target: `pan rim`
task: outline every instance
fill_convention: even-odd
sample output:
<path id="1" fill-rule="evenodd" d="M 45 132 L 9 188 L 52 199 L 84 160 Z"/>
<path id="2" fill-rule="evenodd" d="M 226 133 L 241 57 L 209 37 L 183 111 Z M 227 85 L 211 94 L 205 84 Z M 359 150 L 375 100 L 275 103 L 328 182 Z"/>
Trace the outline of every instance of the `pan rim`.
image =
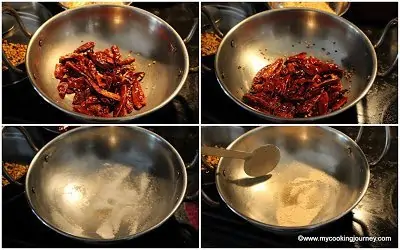
<path id="1" fill-rule="evenodd" d="M 353 210 L 359 203 L 364 197 L 366 193 L 369 186 L 370 178 L 370 165 L 367 158 L 365 154 L 358 144 L 351 138 L 347 135 L 342 132 L 331 127 L 323 126 L 314 126 L 316 127 L 342 136 L 349 140 L 357 150 L 361 153 L 366 169 L 366 180 L 362 189 L 358 197 L 354 202 L 352 206 L 345 210 L 341 213 L 330 219 L 323 222 L 308 225 L 304 226 L 287 227 L 264 223 L 251 218 L 245 215 L 238 211 L 231 205 L 227 202 L 228 200 L 222 195 L 222 191 L 220 187 L 220 179 L 217 174 L 215 176 L 215 181 L 217 188 L 218 193 L 221 198 L 229 209 L 239 216 L 255 225 L 263 228 L 268 230 L 282 232 L 290 232 L 309 231 L 324 226 L 333 222 L 341 218 Z M 231 143 L 226 149 L 231 149 L 237 142 L 241 140 L 245 137 L 251 134 L 260 130 L 276 127 L 277 126 L 263 126 L 251 130 L 242 135 Z M 221 164 L 223 157 L 222 157 L 217 166 L 216 172 L 219 173 Z"/>
<path id="2" fill-rule="evenodd" d="M 160 109 L 172 101 L 172 99 L 176 97 L 186 82 L 189 72 L 189 55 L 186 46 L 181 37 L 173 27 L 161 18 L 145 10 L 133 6 L 110 4 L 93 4 L 63 11 L 54 16 L 49 19 L 42 25 L 36 31 L 29 42 L 27 50 L 25 63 L 29 80 L 36 91 L 47 103 L 59 110 L 75 118 L 86 121 L 105 122 L 125 122 L 140 118 Z M 171 95 L 162 102 L 153 108 L 146 111 L 145 112 L 132 115 L 120 117 L 102 117 L 85 115 L 72 110 L 68 110 L 58 105 L 57 102 L 52 100 L 45 92 L 41 90 L 36 83 L 31 65 L 31 60 L 29 56 L 33 46 L 33 41 L 37 39 L 44 28 L 45 28 L 56 19 L 68 15 L 72 12 L 76 12 L 84 9 L 107 8 L 111 7 L 116 8 L 122 8 L 148 16 L 152 17 L 160 22 L 176 36 L 180 45 L 183 49 L 184 69 L 183 68 L 182 78 L 176 88 Z"/>
<path id="3" fill-rule="evenodd" d="M 340 17 L 344 15 L 349 9 L 351 5 L 351 2 L 349 1 L 344 1 L 341 3 L 347 3 L 347 6 L 346 7 L 342 12 L 338 13 L 335 12 L 335 15 L 340 16 Z M 272 2 L 267 2 L 264 4 L 266 4 L 269 9 L 270 10 L 274 10 L 278 8 L 272 8 L 271 3 L 274 3 Z M 307 8 L 305 7 L 290 7 L 293 8 Z M 279 8 L 279 9 L 283 9 L 284 7 L 283 8 Z M 320 9 L 315 9 L 318 10 Z M 324 10 L 319 10 L 322 11 Z M 286 9 L 288 9 L 287 7 Z M 312 9 L 311 7 L 310 9 Z M 328 11 L 327 13 L 329 13 Z"/>
<path id="4" fill-rule="evenodd" d="M 281 123 L 286 122 L 290 123 L 293 122 L 310 122 L 330 118 L 343 112 L 351 108 L 364 98 L 371 88 L 376 78 L 378 66 L 376 52 L 371 42 L 364 32 L 351 22 L 340 16 L 326 12 L 309 8 L 284 8 L 282 9 L 267 10 L 249 17 L 239 23 L 231 29 L 229 31 L 222 40 L 215 56 L 214 67 L 217 80 L 224 93 L 239 106 L 253 114 L 264 119 Z M 372 72 L 367 84 L 363 91 L 351 102 L 346 104 L 346 106 L 340 109 L 324 115 L 304 118 L 283 118 L 276 116 L 266 114 L 255 109 L 247 105 L 240 99 L 233 95 L 233 94 L 225 85 L 222 77 L 222 73 L 218 67 L 221 49 L 224 44 L 228 44 L 229 37 L 238 29 L 243 25 L 250 22 L 256 18 L 275 13 L 276 12 L 315 12 L 326 15 L 343 23 L 347 26 L 355 30 L 363 39 L 371 52 L 372 58 Z"/>
<path id="5" fill-rule="evenodd" d="M 26 174 L 25 187 L 25 194 L 30 208 L 37 218 L 45 225 L 49 228 L 58 233 L 62 235 L 70 238 L 87 242 L 100 243 L 120 242 L 133 239 L 138 237 L 151 231 L 161 226 L 175 213 L 178 208 L 182 203 L 185 196 L 186 191 L 187 187 L 187 174 L 185 164 L 182 158 L 177 150 L 165 139 L 159 135 L 147 129 L 141 127 L 135 126 L 121 126 L 123 127 L 149 134 L 154 137 L 160 140 L 168 146 L 177 157 L 180 163 L 182 169 L 183 186 L 182 191 L 175 205 L 167 215 L 167 216 L 156 224 L 152 226 L 141 232 L 123 237 L 119 238 L 110 239 L 106 239 L 98 238 L 100 239 L 88 238 L 78 236 L 65 232 L 46 220 L 37 212 L 33 206 L 31 199 L 29 187 L 29 178 L 32 167 L 45 150 L 56 142 L 61 140 L 73 133 L 82 130 L 89 130 L 95 128 L 108 127 L 110 126 L 83 126 L 76 128 L 72 129 L 64 133 L 59 135 L 50 141 L 38 151 L 32 160 L 29 166 L 28 170 Z"/>

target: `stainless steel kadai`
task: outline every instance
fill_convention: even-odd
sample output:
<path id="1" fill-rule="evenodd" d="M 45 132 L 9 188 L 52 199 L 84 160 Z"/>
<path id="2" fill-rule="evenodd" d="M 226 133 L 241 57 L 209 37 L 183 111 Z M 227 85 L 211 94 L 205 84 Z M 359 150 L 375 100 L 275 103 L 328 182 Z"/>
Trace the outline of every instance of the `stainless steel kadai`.
<path id="1" fill-rule="evenodd" d="M 154 133 L 140 127 L 80 127 L 60 135 L 41 148 L 31 162 L 26 177 L 25 188 L 26 196 L 31 207 L 36 216 L 46 225 L 53 230 L 63 235 L 76 239 L 92 242 L 112 242 L 131 239 L 139 236 L 156 228 L 166 221 L 176 210 L 184 198 L 187 184 L 187 176 L 185 164 L 177 151 L 165 140 Z M 16 183 L 5 173 L 3 165 L 3 176 L 7 177 L 11 182 Z M 23 134 L 29 138 L 26 130 L 20 129 Z"/>
<path id="2" fill-rule="evenodd" d="M 386 34 L 390 27 L 397 24 L 397 18 L 393 19 L 385 28 L 379 41 L 373 46 L 365 34 L 357 27 L 342 17 L 316 10 L 297 8 L 292 9 L 288 8 L 261 12 L 246 19 L 230 30 L 224 37 L 217 52 L 215 62 L 216 75 L 223 90 L 231 99 L 247 111 L 266 119 L 277 122 L 300 122 L 311 121 L 334 116 L 350 108 L 360 101 L 368 92 L 377 76 L 385 76 L 393 70 L 397 62 L 397 57 L 387 71 L 378 73 L 375 49 L 381 45 Z M 303 52 L 321 59 L 332 60 L 347 71 L 354 69 L 354 73 L 350 79 L 342 79 L 344 88 L 349 89 L 348 102 L 339 110 L 321 116 L 302 118 L 283 118 L 265 114 L 249 106 L 242 101 L 243 95 L 249 91 L 256 73 L 265 66 L 279 58 Z"/>
<path id="3" fill-rule="evenodd" d="M 186 80 L 189 70 L 189 64 L 188 53 L 184 43 L 189 42 L 198 26 L 198 18 L 194 22 L 192 28 L 187 38 L 183 39 L 178 34 L 168 23 L 156 16 L 144 10 L 130 6 L 116 5 L 90 5 L 83 7 L 64 11 L 56 15 L 41 26 L 32 36 L 28 46 L 26 58 L 26 71 L 35 90 L 50 104 L 64 112 L 77 118 L 100 122 L 113 122 L 128 121 L 150 113 L 159 109 L 165 105 L 177 95 Z M 96 49 L 104 49 L 114 44 L 119 46 L 122 55 L 126 56 L 131 50 L 136 60 L 137 71 L 144 71 L 146 75 L 142 85 L 144 93 L 147 99 L 147 106 L 124 117 L 112 117 L 108 118 L 87 116 L 72 110 L 72 96 L 61 99 L 58 94 L 57 88 L 58 82 L 54 76 L 54 69 L 60 57 L 73 51 L 82 44 L 82 41 L 86 42 L 91 41 L 96 42 Z M 11 8 L 3 7 L 3 13 L 11 14 L 18 20 L 18 14 Z"/>
<path id="4" fill-rule="evenodd" d="M 377 129 L 385 129 L 385 143 L 383 151 L 377 159 L 369 163 L 361 148 L 357 144 L 362 134 L 363 128 L 362 126 L 355 141 L 341 132 L 329 127 L 314 127 L 310 126 L 296 127 L 262 127 L 254 129 L 244 134 L 230 144 L 227 148 L 235 150 L 250 151 L 264 144 L 273 144 L 279 147 L 281 152 L 281 160 L 274 170 L 268 175 L 251 178 L 244 172 L 243 161 L 235 159 L 221 158 L 215 174 L 216 186 L 221 199 L 234 212 L 251 223 L 264 229 L 272 231 L 289 233 L 310 230 L 317 228 L 337 220 L 352 210 L 363 197 L 368 187 L 370 175 L 369 167 L 377 164 L 388 151 L 391 139 L 389 127 Z M 202 192 L 206 202 L 215 207 L 222 204 L 212 200 Z"/>

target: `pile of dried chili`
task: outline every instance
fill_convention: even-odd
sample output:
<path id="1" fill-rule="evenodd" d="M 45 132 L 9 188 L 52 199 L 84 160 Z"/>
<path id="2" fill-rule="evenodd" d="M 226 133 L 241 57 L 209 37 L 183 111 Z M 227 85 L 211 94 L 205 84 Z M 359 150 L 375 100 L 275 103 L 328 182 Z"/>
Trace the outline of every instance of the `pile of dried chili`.
<path id="1" fill-rule="evenodd" d="M 136 72 L 132 63 L 136 60 L 131 57 L 123 60 L 118 47 L 114 45 L 109 49 L 102 51 L 94 51 L 95 42 L 87 42 L 79 47 L 74 52 L 61 57 L 55 69 L 55 77 L 61 81 L 57 88 L 60 96 L 63 100 L 66 94 L 75 94 L 73 100 L 73 109 L 80 113 L 93 116 L 108 117 L 112 116 L 116 117 L 125 116 L 133 111 L 133 109 L 139 110 L 146 105 L 146 100 L 140 82 L 144 78 L 145 72 Z"/>
<path id="2" fill-rule="evenodd" d="M 324 115 L 339 109 L 346 104 L 348 98 L 345 95 L 348 91 L 344 89 L 341 80 L 344 75 L 344 71 L 337 64 L 325 62 L 313 57 L 308 57 L 306 53 L 301 53 L 284 59 L 278 59 L 273 63 L 263 68 L 258 72 L 253 80 L 253 84 L 249 92 L 243 96 L 243 101 L 250 106 L 264 113 L 284 118 L 301 118 Z"/>

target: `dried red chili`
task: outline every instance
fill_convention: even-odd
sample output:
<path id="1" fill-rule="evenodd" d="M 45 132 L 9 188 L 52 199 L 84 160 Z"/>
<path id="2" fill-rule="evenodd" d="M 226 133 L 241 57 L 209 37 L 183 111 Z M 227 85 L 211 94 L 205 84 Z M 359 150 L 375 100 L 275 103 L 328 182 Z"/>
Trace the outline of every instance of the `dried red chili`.
<path id="1" fill-rule="evenodd" d="M 333 63 L 324 62 L 314 57 L 307 57 L 307 53 L 301 53 L 284 59 L 279 59 L 263 68 L 257 73 L 253 80 L 253 84 L 249 92 L 243 96 L 243 101 L 252 107 L 264 113 L 284 118 L 306 117 L 319 116 L 332 112 L 339 109 L 346 104 L 348 98 L 344 95 L 349 91 L 344 89 L 341 80 L 345 72 L 337 65 Z"/>
<path id="2" fill-rule="evenodd" d="M 64 99 L 66 94 L 75 94 L 72 102 L 74 110 L 80 113 L 93 116 L 109 117 L 112 116 L 116 117 L 125 116 L 133 111 L 133 109 L 139 110 L 146 105 L 146 99 L 140 83 L 145 76 L 145 72 L 136 72 L 132 64 L 136 60 L 131 57 L 123 60 L 118 47 L 114 45 L 109 49 L 102 51 L 94 51 L 95 42 L 87 42 L 79 47 L 72 53 L 62 56 L 56 66 L 54 74 L 56 78 L 60 80 L 57 89 L 61 98 Z"/>

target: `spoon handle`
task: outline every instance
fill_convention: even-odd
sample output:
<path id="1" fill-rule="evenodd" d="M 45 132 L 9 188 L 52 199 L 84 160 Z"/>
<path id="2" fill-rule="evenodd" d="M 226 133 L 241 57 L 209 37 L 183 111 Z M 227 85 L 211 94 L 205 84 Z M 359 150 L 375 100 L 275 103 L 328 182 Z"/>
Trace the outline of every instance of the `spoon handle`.
<path id="1" fill-rule="evenodd" d="M 250 157 L 251 157 L 252 153 L 243 152 L 243 151 L 228 150 L 223 148 L 219 148 L 203 146 L 201 149 L 201 153 L 204 155 L 216 156 L 221 157 L 231 158 L 242 159 L 246 159 Z"/>

